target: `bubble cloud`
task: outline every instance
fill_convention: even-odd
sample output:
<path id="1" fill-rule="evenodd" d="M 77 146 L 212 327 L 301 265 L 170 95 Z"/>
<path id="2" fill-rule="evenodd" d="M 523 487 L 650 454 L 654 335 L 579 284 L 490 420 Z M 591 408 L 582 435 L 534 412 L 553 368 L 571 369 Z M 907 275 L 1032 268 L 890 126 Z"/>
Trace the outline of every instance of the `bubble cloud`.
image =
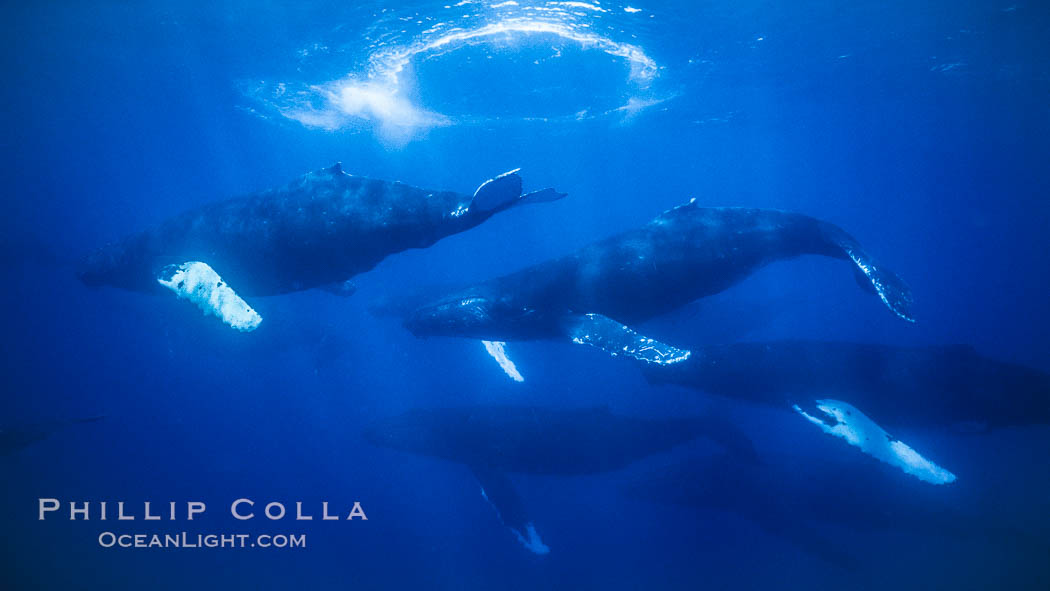
<path id="1" fill-rule="evenodd" d="M 509 39 L 543 35 L 618 59 L 627 66 L 627 79 L 618 83 L 627 97 L 618 107 L 585 112 L 587 118 L 609 115 L 634 115 L 640 110 L 663 101 L 649 91 L 661 68 L 638 44 L 618 41 L 597 32 L 596 19 L 609 11 L 596 3 L 578 2 L 549 2 L 532 5 L 504 0 L 481 7 L 482 13 L 466 14 L 431 24 L 434 19 L 419 18 L 417 23 L 428 27 L 405 40 L 395 36 L 374 43 L 360 67 L 337 79 L 308 85 L 285 82 L 253 91 L 256 98 L 261 98 L 281 115 L 307 127 L 331 131 L 343 129 L 371 129 L 388 142 L 405 143 L 435 128 L 486 121 L 484 117 L 452 116 L 441 112 L 441 105 L 424 106 L 418 96 L 413 65 L 436 56 L 449 56 L 460 49 L 504 43 Z M 471 2 L 446 7 L 447 11 L 467 10 Z"/>

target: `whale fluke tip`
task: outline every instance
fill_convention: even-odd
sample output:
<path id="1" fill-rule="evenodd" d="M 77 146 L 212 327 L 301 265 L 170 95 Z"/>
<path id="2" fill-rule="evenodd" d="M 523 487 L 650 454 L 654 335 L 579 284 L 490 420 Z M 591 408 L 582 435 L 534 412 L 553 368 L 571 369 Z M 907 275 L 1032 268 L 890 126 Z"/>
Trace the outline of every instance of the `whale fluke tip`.
<path id="1" fill-rule="evenodd" d="M 860 245 L 854 238 L 837 226 L 826 222 L 820 222 L 825 238 L 840 249 L 845 257 L 853 262 L 858 272 L 867 278 L 876 293 L 886 306 L 900 318 L 914 324 L 916 319 L 912 310 L 914 301 L 910 287 L 897 274 L 877 263 Z"/>
<path id="2" fill-rule="evenodd" d="M 885 305 L 900 318 L 914 324 L 916 320 L 913 310 L 914 301 L 910 287 L 898 276 L 893 272 L 874 263 L 867 254 L 857 248 L 846 248 L 846 253 L 855 264 L 861 273 L 868 278 L 875 292 Z"/>
<path id="3" fill-rule="evenodd" d="M 913 311 L 913 295 L 907 284 L 892 272 L 885 272 L 880 282 L 876 289 L 880 297 L 893 312 L 905 321 L 912 323 L 916 323 L 916 317 Z"/>
<path id="4" fill-rule="evenodd" d="M 567 196 L 567 193 L 563 193 L 551 188 L 548 188 L 528 193 L 521 196 L 519 201 L 526 203 L 534 203 L 551 202 L 559 200 Z"/>

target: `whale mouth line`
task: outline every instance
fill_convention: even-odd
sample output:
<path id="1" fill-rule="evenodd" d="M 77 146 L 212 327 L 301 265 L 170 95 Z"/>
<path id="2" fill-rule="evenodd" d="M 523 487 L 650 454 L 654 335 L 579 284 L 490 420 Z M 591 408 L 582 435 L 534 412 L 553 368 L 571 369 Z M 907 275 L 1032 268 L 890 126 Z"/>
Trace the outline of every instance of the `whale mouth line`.
<path id="1" fill-rule="evenodd" d="M 431 26 L 407 42 L 383 41 L 375 44 L 359 69 L 330 81 L 305 85 L 293 83 L 261 84 L 248 92 L 283 117 L 309 128 L 330 131 L 360 128 L 371 129 L 388 142 L 405 143 L 434 128 L 467 125 L 487 125 L 498 122 L 586 120 L 616 115 L 628 118 L 667 99 L 654 93 L 651 88 L 661 69 L 640 45 L 615 40 L 596 31 L 594 19 L 599 13 L 585 15 L 577 2 L 556 2 L 541 6 L 520 6 L 516 3 L 495 4 L 485 8 L 497 11 L 496 19 L 473 21 L 461 26 L 458 19 L 451 19 Z M 626 79 L 615 82 L 601 104 L 574 104 L 572 109 L 558 108 L 550 112 L 484 113 L 474 107 L 459 111 L 439 97 L 436 105 L 426 105 L 419 95 L 418 65 L 436 58 L 451 59 L 457 52 L 476 47 L 521 50 L 515 44 L 544 37 L 574 50 L 599 52 L 603 57 L 610 57 L 624 66 Z M 560 57 L 560 50 L 554 48 L 553 60 Z M 460 63 L 470 59 L 459 54 Z"/>

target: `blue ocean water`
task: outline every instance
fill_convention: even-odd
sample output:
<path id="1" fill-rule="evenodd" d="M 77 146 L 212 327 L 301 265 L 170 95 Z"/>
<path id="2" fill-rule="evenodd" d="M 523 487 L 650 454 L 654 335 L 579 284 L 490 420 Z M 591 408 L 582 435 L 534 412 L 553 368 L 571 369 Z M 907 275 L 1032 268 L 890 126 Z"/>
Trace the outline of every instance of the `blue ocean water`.
<path id="1" fill-rule="evenodd" d="M 569 408 L 606 405 L 617 414 L 655 418 L 722 412 L 749 433 L 758 449 L 813 459 L 867 460 L 783 410 L 715 400 L 688 389 L 650 385 L 631 363 L 564 342 L 511 342 L 506 349 L 526 380 L 512 383 L 474 339 L 414 339 L 395 318 L 372 315 L 369 304 L 426 285 L 466 283 L 504 274 L 636 226 L 693 197 L 704 206 L 768 207 L 801 211 L 843 226 L 913 287 L 917 323 L 900 322 L 857 286 L 840 261 L 811 257 L 771 265 L 726 291 L 638 328 L 667 342 L 695 343 L 811 339 L 910 345 L 969 343 L 985 356 L 1050 371 L 1047 249 L 1049 168 L 1050 11 L 1039 2 L 510 2 L 332 3 L 27 3 L 4 8 L 3 177 L 3 378 L 0 425 L 106 414 L 101 422 L 70 426 L 1 460 L 3 589 L 364 588 L 1047 588 L 1050 431 L 1045 425 L 989 431 L 911 430 L 896 434 L 960 475 L 943 497 L 990 522 L 1026 530 L 1031 537 L 961 536 L 952 531 L 863 531 L 847 521 L 819 528 L 859 560 L 854 570 L 831 563 L 731 512 L 647 503 L 624 496 L 623 484 L 657 466 L 711 451 L 703 439 L 616 471 L 592 476 L 512 476 L 552 552 L 532 555 L 502 526 L 465 466 L 370 446 L 360 434 L 373 420 L 418 408 L 494 404 Z M 528 190 L 552 186 L 570 194 L 566 200 L 512 210 L 426 249 L 398 253 L 355 279 L 358 292 L 346 298 L 315 290 L 253 300 L 267 330 L 239 335 L 176 299 L 84 286 L 76 279 L 74 263 L 100 245 L 203 203 L 273 187 L 338 161 L 348 173 L 470 193 L 484 180 L 519 166 Z M 209 511 L 195 521 L 119 524 L 36 518 L 39 497 L 83 502 L 205 501 Z M 99 532 L 307 533 L 306 549 L 127 549 L 99 547 Z M 231 520 L 227 506 L 240 497 L 303 505 L 317 516 L 324 500 L 345 515 L 360 500 L 368 521 Z"/>

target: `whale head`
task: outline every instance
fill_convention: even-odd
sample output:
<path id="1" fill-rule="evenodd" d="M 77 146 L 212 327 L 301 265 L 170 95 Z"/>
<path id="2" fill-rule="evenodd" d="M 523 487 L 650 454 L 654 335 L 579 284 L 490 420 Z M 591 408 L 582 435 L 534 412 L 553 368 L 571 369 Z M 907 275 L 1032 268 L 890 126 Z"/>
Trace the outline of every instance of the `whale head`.
<path id="1" fill-rule="evenodd" d="M 547 335 L 544 331 L 548 324 L 536 310 L 506 298 L 488 296 L 473 292 L 462 292 L 452 296 L 433 301 L 418 307 L 408 315 L 404 322 L 405 327 L 416 337 L 439 336 L 459 337 L 495 341 L 541 338 Z"/>
<path id="2" fill-rule="evenodd" d="M 470 295 L 459 295 L 420 306 L 410 313 L 404 322 L 405 327 L 415 336 L 445 336 L 478 337 L 483 334 L 489 334 L 498 323 L 496 317 L 497 311 L 493 301 L 485 297 Z"/>

